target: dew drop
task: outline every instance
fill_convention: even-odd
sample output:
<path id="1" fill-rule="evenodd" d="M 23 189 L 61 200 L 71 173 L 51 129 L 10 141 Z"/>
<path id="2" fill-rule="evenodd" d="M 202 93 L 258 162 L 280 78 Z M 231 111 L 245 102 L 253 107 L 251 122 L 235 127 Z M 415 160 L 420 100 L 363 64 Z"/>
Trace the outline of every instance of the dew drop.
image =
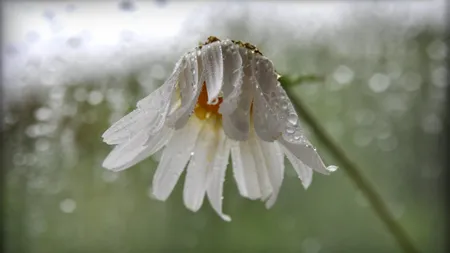
<path id="1" fill-rule="evenodd" d="M 295 132 L 295 128 L 291 127 L 287 127 L 286 129 L 286 133 L 291 134 L 293 134 Z"/>
<path id="2" fill-rule="evenodd" d="M 219 103 L 219 99 L 218 98 L 214 98 L 210 103 L 207 104 L 213 105 L 217 105 Z"/>
<path id="3" fill-rule="evenodd" d="M 295 113 L 291 113 L 290 115 L 289 113 L 288 119 L 287 117 L 289 123 L 293 125 L 294 126 L 296 126 L 298 122 L 298 118 L 296 114 Z"/>
<path id="4" fill-rule="evenodd" d="M 67 213 L 72 213 L 76 208 L 76 202 L 74 200 L 70 199 L 66 199 L 60 202 L 60 208 L 62 212 Z"/>
<path id="5" fill-rule="evenodd" d="M 334 172 L 339 168 L 336 166 L 333 165 L 326 167 L 326 171 L 327 170 L 331 172 Z"/>
<path id="6" fill-rule="evenodd" d="M 386 90 L 387 90 L 390 85 L 390 80 L 388 76 L 380 73 L 376 73 L 370 79 L 368 84 L 371 90 L 377 93 L 380 93 Z"/>

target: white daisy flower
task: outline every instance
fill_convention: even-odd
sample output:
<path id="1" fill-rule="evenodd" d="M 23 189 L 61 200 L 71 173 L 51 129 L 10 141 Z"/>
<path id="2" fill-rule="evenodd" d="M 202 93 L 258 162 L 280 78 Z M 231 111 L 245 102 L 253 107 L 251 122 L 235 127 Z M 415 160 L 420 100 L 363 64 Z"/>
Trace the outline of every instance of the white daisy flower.
<path id="1" fill-rule="evenodd" d="M 269 209 L 275 202 L 284 176 L 284 155 L 288 158 L 306 189 L 311 183 L 313 170 L 326 174 L 330 174 L 320 157 L 305 136 L 294 108 L 277 79 L 278 75 L 274 70 L 272 62 L 261 54 L 257 48 L 247 43 L 210 37 L 207 42 L 184 55 L 177 63 L 173 72 L 161 87 L 137 103 L 137 108 L 114 124 L 103 135 L 103 140 L 108 144 L 116 146 L 103 162 L 105 168 L 115 171 L 126 169 L 164 148 L 162 156 L 153 179 L 152 192 L 155 198 L 164 201 L 169 197 L 181 174 L 187 166 L 183 192 L 184 205 L 194 212 L 200 209 L 206 194 L 213 209 L 226 221 L 232 220 L 222 212 L 223 185 L 225 173 L 231 153 L 233 173 L 241 196 L 254 200 L 261 199 Z"/>

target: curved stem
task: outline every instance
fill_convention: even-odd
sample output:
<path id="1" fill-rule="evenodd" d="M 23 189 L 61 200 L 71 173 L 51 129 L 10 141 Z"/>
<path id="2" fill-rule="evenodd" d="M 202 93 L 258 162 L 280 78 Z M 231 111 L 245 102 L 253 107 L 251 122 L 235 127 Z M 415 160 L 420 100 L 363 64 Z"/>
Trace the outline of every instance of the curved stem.
<path id="1" fill-rule="evenodd" d="M 418 251 L 413 244 L 411 240 L 399 223 L 395 220 L 380 196 L 368 180 L 364 177 L 355 163 L 351 161 L 345 153 L 333 140 L 304 105 L 297 99 L 290 95 L 291 88 L 296 82 L 291 81 L 287 78 L 280 78 L 281 85 L 286 89 L 287 93 L 300 116 L 311 128 L 314 132 L 318 140 L 326 146 L 341 166 L 340 166 L 361 191 L 370 203 L 377 216 L 378 216 L 388 229 L 404 252 L 413 253 L 417 253 Z"/>

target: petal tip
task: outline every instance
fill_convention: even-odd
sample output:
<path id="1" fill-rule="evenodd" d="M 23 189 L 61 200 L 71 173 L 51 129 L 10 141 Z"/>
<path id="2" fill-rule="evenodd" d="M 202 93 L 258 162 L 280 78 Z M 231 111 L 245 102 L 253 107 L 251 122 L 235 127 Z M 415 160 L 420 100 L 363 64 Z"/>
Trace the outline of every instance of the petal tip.
<path id="1" fill-rule="evenodd" d="M 232 220 L 230 216 L 223 214 L 219 216 L 223 219 L 223 220 L 227 222 L 231 222 L 231 220 Z"/>

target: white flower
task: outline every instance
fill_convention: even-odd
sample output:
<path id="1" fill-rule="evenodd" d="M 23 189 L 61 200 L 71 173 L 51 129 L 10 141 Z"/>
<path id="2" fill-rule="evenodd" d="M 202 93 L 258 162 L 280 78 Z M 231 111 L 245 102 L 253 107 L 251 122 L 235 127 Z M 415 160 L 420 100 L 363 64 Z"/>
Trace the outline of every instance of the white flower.
<path id="1" fill-rule="evenodd" d="M 264 200 L 268 209 L 275 203 L 283 179 L 284 169 L 284 155 L 289 159 L 306 189 L 311 184 L 313 169 L 324 174 L 330 174 L 316 151 L 305 137 L 297 115 L 285 92 L 277 80 L 277 76 L 272 63 L 250 44 L 228 40 L 221 41 L 211 36 L 205 44 L 184 55 L 177 63 L 173 72 L 164 84 L 148 96 L 139 101 L 136 109 L 118 121 L 103 134 L 103 140 L 110 145 L 117 145 L 104 161 L 103 166 L 108 169 L 118 171 L 128 168 L 139 162 L 163 148 L 163 154 L 153 179 L 152 192 L 155 198 L 163 201 L 168 198 L 187 164 L 187 171 L 183 193 L 184 205 L 194 212 L 200 208 L 206 195 L 215 211 L 227 222 L 231 218 L 222 212 L 222 196 L 225 173 L 231 153 L 233 172 L 240 193 L 244 198 Z"/>

